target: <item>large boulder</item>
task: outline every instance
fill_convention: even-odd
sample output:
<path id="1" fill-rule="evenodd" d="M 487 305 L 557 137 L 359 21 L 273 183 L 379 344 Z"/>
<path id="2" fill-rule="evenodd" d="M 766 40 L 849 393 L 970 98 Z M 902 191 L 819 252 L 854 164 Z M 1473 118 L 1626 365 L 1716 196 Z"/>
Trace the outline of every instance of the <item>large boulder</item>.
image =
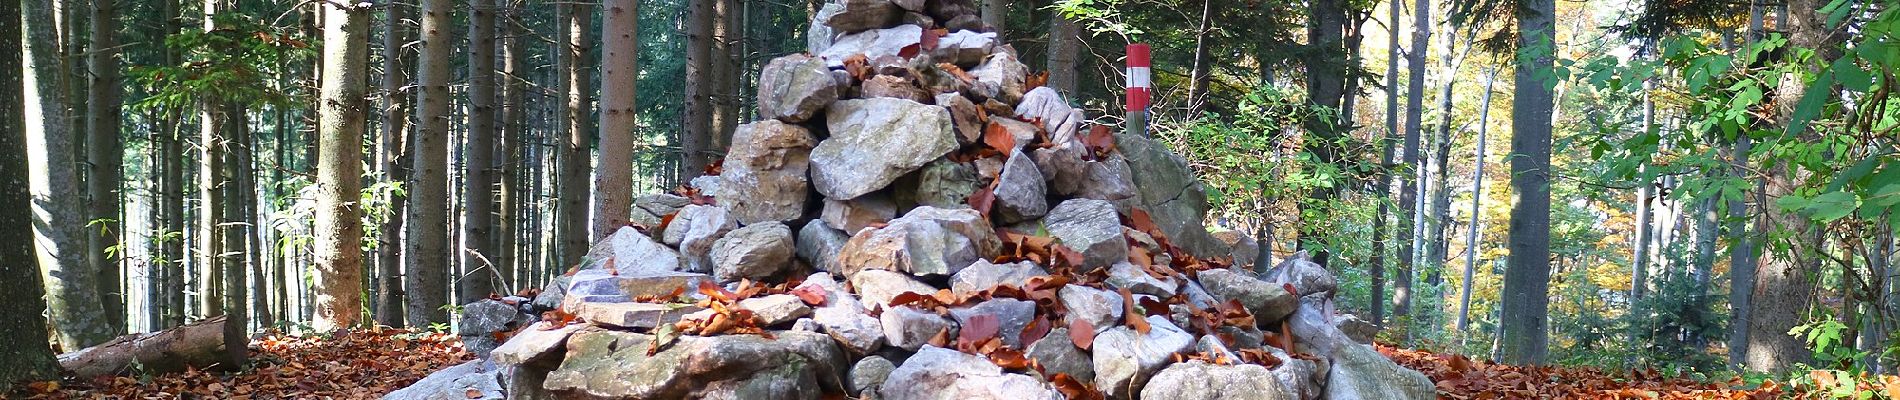
<path id="1" fill-rule="evenodd" d="M 1118 262 L 1108 268 L 1108 275 L 1104 282 L 1117 289 L 1126 289 L 1135 294 L 1148 295 L 1160 298 L 1169 298 L 1178 293 L 1182 285 L 1182 280 L 1173 275 L 1155 276 L 1142 267 L 1126 262 Z"/>
<path id="2" fill-rule="evenodd" d="M 884 309 L 879 318 L 889 346 L 915 351 L 925 345 L 935 336 L 941 332 L 948 332 L 949 337 L 956 337 L 958 325 L 946 318 L 931 311 L 918 309 L 910 306 L 899 306 Z"/>
<path id="3" fill-rule="evenodd" d="M 1024 350 L 1025 356 L 1041 365 L 1045 374 L 1051 377 L 1056 374 L 1066 374 L 1086 385 L 1093 384 L 1095 377 L 1091 358 L 1089 353 L 1077 347 L 1070 335 L 1068 328 L 1054 328 L 1044 337 L 1031 344 Z"/>
<path id="4" fill-rule="evenodd" d="M 1144 335 L 1127 326 L 1118 326 L 1097 335 L 1093 343 L 1092 363 L 1095 368 L 1095 388 L 1118 398 L 1133 398 L 1153 375 L 1171 362 L 1174 354 L 1191 349 L 1195 341 L 1195 336 L 1183 330 L 1163 316 L 1150 316 L 1146 318 L 1151 330 Z"/>
<path id="5" fill-rule="evenodd" d="M 778 294 L 745 299 L 738 302 L 739 307 L 752 311 L 758 319 L 761 326 L 769 327 L 791 322 L 810 315 L 813 310 L 797 296 L 788 294 Z"/>
<path id="6" fill-rule="evenodd" d="M 548 375 L 544 386 L 557 395 L 572 398 L 640 398 L 817 399 L 826 387 L 839 387 L 846 367 L 845 357 L 829 339 L 822 335 L 794 331 L 774 332 L 775 339 L 767 339 L 757 335 L 681 336 L 652 355 L 646 355 L 656 336 L 620 331 L 584 330 L 569 337 L 566 356 L 560 366 Z"/>
<path id="7" fill-rule="evenodd" d="M 884 188 L 900 177 L 956 149 L 957 143 L 948 112 L 942 108 L 899 99 L 879 98 L 838 101 L 829 106 L 827 124 L 831 137 L 819 143 L 811 152 L 811 177 L 818 191 L 830 199 L 847 200 Z"/>
<path id="8" fill-rule="evenodd" d="M 938 39 L 937 47 L 932 52 L 933 57 L 939 61 L 952 63 L 964 66 L 972 66 L 994 53 L 999 43 L 999 32 L 979 32 L 968 30 L 954 30 Z"/>
<path id="9" fill-rule="evenodd" d="M 480 359 L 469 361 L 437 371 L 407 387 L 384 395 L 382 400 L 497 400 L 509 398 L 503 389 L 500 370 L 494 363 Z"/>
<path id="10" fill-rule="evenodd" d="M 677 212 L 686 205 L 691 204 L 690 199 L 672 194 L 657 193 L 642 195 L 635 198 L 632 208 L 629 213 L 629 222 L 637 226 L 648 228 L 654 228 L 659 227 L 665 216 Z"/>
<path id="11" fill-rule="evenodd" d="M 581 269 L 602 269 L 610 263 L 615 270 L 623 272 L 668 272 L 682 269 L 686 263 L 679 253 L 631 227 L 621 227 L 611 235 L 595 243 L 586 256 L 586 262 Z"/>
<path id="12" fill-rule="evenodd" d="M 1262 268 L 1257 268 L 1256 261 L 1260 253 L 1261 244 L 1246 233 L 1237 230 L 1221 228 L 1212 230 L 1210 234 L 1218 241 L 1231 250 L 1227 253 L 1231 258 L 1233 268 L 1258 272 Z"/>
<path id="13" fill-rule="evenodd" d="M 686 272 L 673 272 L 633 271 L 629 272 L 598 270 L 578 270 L 571 278 L 572 282 L 568 288 L 562 307 L 570 309 L 577 308 L 580 304 L 598 302 L 628 302 L 643 297 L 658 297 L 670 294 L 677 288 L 684 288 L 687 293 L 693 293 L 702 281 L 713 280 L 709 275 Z"/>
<path id="14" fill-rule="evenodd" d="M 878 391 L 883 400 L 1057 400 L 1065 398 L 1050 385 L 1027 375 L 1007 373 L 984 357 L 927 345 L 891 373 Z"/>
<path id="15" fill-rule="evenodd" d="M 1278 321 L 1292 313 L 1299 304 L 1299 299 L 1284 289 L 1283 285 L 1274 284 L 1259 280 L 1249 273 L 1222 268 L 1202 271 L 1198 273 L 1199 282 L 1206 287 L 1208 292 L 1221 301 L 1237 301 L 1247 309 L 1259 323 L 1268 324 Z"/>
<path id="16" fill-rule="evenodd" d="M 702 310 L 697 306 L 648 303 L 622 302 L 624 303 L 583 303 L 567 311 L 581 319 L 594 324 L 633 329 L 651 329 L 659 326 L 673 324 L 690 314 Z"/>
<path id="17" fill-rule="evenodd" d="M 1083 254 L 1084 258 L 1083 266 L 1089 268 L 1099 268 L 1126 261 L 1128 257 L 1128 245 L 1122 234 L 1122 227 L 1115 207 L 1107 201 L 1090 199 L 1070 199 L 1057 205 L 1049 211 L 1043 222 L 1049 234 L 1068 247 Z"/>
<path id="18" fill-rule="evenodd" d="M 1124 309 L 1123 299 L 1115 292 L 1070 283 L 1058 291 L 1058 297 L 1068 310 L 1067 319 L 1088 321 L 1098 334 L 1117 325 L 1122 318 Z"/>
<path id="19" fill-rule="evenodd" d="M 874 397 L 877 391 L 892 372 L 896 369 L 896 365 L 889 359 L 879 356 L 870 356 L 859 360 L 852 368 L 850 372 L 850 380 L 847 387 L 849 394 L 858 395 L 863 398 Z"/>
<path id="20" fill-rule="evenodd" d="M 1337 281 L 1331 272 L 1311 261 L 1307 254 L 1302 251 L 1289 258 L 1262 275 L 1262 278 L 1272 282 L 1290 284 L 1300 296 L 1329 296 L 1337 287 Z"/>
<path id="21" fill-rule="evenodd" d="M 841 91 L 839 83 L 833 79 L 827 66 L 825 60 L 802 54 L 794 54 L 777 58 L 768 63 L 760 72 L 757 98 L 760 115 L 765 118 L 794 123 L 804 122 L 838 99 Z"/>
<path id="22" fill-rule="evenodd" d="M 518 307 L 500 301 L 484 299 L 463 306 L 460 320 L 457 326 L 457 332 L 465 346 L 470 352 L 485 357 L 500 344 L 495 338 L 496 333 L 511 331 L 532 321 L 530 316 L 521 312 Z"/>
<path id="23" fill-rule="evenodd" d="M 1197 360 L 1171 365 L 1152 377 L 1142 391 L 1142 400 L 1213 400 L 1224 399 L 1247 400 L 1295 400 L 1273 377 L 1268 368 L 1251 364 L 1229 365 L 1216 365 Z"/>
<path id="24" fill-rule="evenodd" d="M 1116 134 L 1116 148 L 1127 158 L 1138 193 L 1136 197 L 1125 200 L 1120 205 L 1146 210 L 1157 227 L 1174 243 L 1198 257 L 1226 256 L 1226 249 L 1206 231 L 1203 222 L 1209 207 L 1205 190 L 1183 158 L 1151 139 L 1137 135 Z"/>
<path id="25" fill-rule="evenodd" d="M 916 280 L 909 275 L 893 271 L 877 269 L 866 269 L 850 275 L 849 280 L 853 287 L 859 295 L 867 310 L 888 309 L 891 302 L 897 296 L 908 292 L 929 295 L 937 290 L 932 286 Z"/>
<path id="26" fill-rule="evenodd" d="M 1330 358 L 1331 366 L 1322 398 L 1333 400 L 1428 400 L 1436 398 L 1436 387 L 1424 374 L 1398 365 L 1367 345 L 1352 344 L 1340 347 Z"/>
<path id="27" fill-rule="evenodd" d="M 734 133 L 723 166 L 721 187 L 725 194 L 720 200 L 740 224 L 752 224 L 761 222 L 794 220 L 804 215 L 811 188 L 807 180 L 811 151 L 818 141 L 806 128 L 773 120 L 768 120 L 739 126 Z"/>
<path id="28" fill-rule="evenodd" d="M 587 325 L 581 324 L 567 324 L 557 328 L 550 322 L 543 321 L 531 325 L 512 336 L 509 340 L 493 350 L 490 357 L 495 363 L 507 366 L 550 362 L 557 362 L 565 347 L 567 338 Z"/>
<path id="29" fill-rule="evenodd" d="M 893 220 L 884 228 L 861 230 L 849 240 L 839 254 L 839 261 L 845 275 L 855 275 L 859 270 L 876 269 L 904 272 L 915 275 L 951 275 L 981 259 L 995 255 L 1001 249 L 1001 242 L 987 221 L 973 209 L 948 210 L 925 206 L 914 209 L 903 217 Z"/>
<path id="30" fill-rule="evenodd" d="M 752 279 L 757 280 L 780 275 L 790 269 L 795 251 L 792 232 L 788 227 L 775 221 L 747 225 L 731 232 L 715 242 L 710 253 L 714 268 L 714 276 L 723 281 L 736 281 L 742 279 Z"/>

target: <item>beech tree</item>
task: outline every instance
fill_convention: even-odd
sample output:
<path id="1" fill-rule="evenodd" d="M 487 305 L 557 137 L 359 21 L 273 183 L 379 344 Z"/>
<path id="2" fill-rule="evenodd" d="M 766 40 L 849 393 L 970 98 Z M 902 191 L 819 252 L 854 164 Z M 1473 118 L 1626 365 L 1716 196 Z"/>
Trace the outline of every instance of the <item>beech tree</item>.
<path id="1" fill-rule="evenodd" d="M 363 263 L 361 240 L 363 234 L 361 194 L 363 143 L 368 105 L 364 95 L 367 84 L 369 11 L 366 7 L 332 2 L 321 5 L 324 16 L 324 74 L 318 126 L 320 138 L 317 172 L 316 266 L 318 271 L 315 316 L 312 328 L 321 333 L 357 326 L 363 308 L 362 297 Z"/>

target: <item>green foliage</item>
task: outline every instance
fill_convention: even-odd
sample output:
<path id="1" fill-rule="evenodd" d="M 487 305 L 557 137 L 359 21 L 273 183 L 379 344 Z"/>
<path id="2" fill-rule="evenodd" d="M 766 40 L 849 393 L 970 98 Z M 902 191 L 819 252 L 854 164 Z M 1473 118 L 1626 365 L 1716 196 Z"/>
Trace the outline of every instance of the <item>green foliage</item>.
<path id="1" fill-rule="evenodd" d="M 302 100 L 292 98 L 272 83 L 279 74 L 274 69 L 307 62 L 315 55 L 315 49 L 309 41 L 299 38 L 294 30 L 270 25 L 252 15 L 236 13 L 222 13 L 212 17 L 219 29 L 211 31 L 189 30 L 164 38 L 164 46 L 187 55 L 187 60 L 177 65 L 134 66 L 129 69 L 129 76 L 148 90 L 152 95 L 132 104 L 133 109 L 185 109 L 205 98 L 216 98 L 242 105 L 267 105 L 285 107 L 297 104 Z"/>

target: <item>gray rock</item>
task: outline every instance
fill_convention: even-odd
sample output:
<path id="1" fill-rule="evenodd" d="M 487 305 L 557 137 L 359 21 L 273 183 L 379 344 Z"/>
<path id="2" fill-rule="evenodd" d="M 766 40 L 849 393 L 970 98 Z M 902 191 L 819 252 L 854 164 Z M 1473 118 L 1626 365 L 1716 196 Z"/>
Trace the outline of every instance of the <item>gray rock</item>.
<path id="1" fill-rule="evenodd" d="M 947 109 L 952 117 L 954 128 L 956 132 L 959 145 L 968 145 L 980 142 L 985 127 L 978 106 L 959 93 L 940 93 L 934 99 L 936 104 Z"/>
<path id="2" fill-rule="evenodd" d="M 827 334 L 846 350 L 855 355 L 868 354 L 877 350 L 886 342 L 879 319 L 868 315 L 860 304 L 854 303 L 830 305 L 813 310 L 813 319 Z"/>
<path id="3" fill-rule="evenodd" d="M 841 6 L 834 12 L 821 12 L 817 20 L 834 30 L 846 33 L 886 27 L 896 23 L 902 11 L 889 0 L 841 0 L 828 2 L 827 9 L 832 3 Z"/>
<path id="4" fill-rule="evenodd" d="M 891 373 L 878 391 L 883 400 L 1057 400 L 1065 398 L 1051 386 L 1034 378 L 1024 375 L 1007 373 L 983 357 L 927 345 Z"/>
<path id="5" fill-rule="evenodd" d="M 970 306 L 950 309 L 951 315 L 960 326 L 967 326 L 973 318 L 986 315 L 996 318 L 998 323 L 998 334 L 1006 346 L 1018 349 L 1025 348 L 1021 338 L 1026 327 L 1036 318 L 1036 302 L 1005 298 L 995 298 Z"/>
<path id="6" fill-rule="evenodd" d="M 884 188 L 900 177 L 956 149 L 957 145 L 948 110 L 905 100 L 879 98 L 838 101 L 829 106 L 827 124 L 831 137 L 819 143 L 811 152 L 813 182 L 819 192 L 832 199 L 847 200 Z"/>
<path id="7" fill-rule="evenodd" d="M 872 98 L 889 98 L 909 100 L 923 104 L 927 104 L 933 101 L 932 94 L 909 79 L 891 75 L 875 75 L 864 80 L 859 86 L 859 97 L 867 99 Z"/>
<path id="8" fill-rule="evenodd" d="M 839 98 L 840 86 L 831 76 L 825 60 L 802 54 L 793 54 L 774 59 L 760 70 L 758 89 L 758 105 L 761 117 L 793 123 L 805 122 Z M 832 5 L 828 4 L 825 8 L 832 9 Z"/>
<path id="9" fill-rule="evenodd" d="M 1027 358 L 1037 361 L 1043 368 L 1043 372 L 1052 377 L 1056 374 L 1068 374 L 1080 383 L 1090 386 L 1094 381 L 1094 372 L 1090 354 L 1077 347 L 1070 337 L 1068 328 L 1055 328 L 1049 332 L 1047 336 L 1029 345 L 1025 352 Z"/>
<path id="10" fill-rule="evenodd" d="M 634 203 L 630 211 L 630 222 L 649 229 L 658 227 L 665 215 L 676 213 L 686 205 L 690 204 L 690 200 L 680 196 L 669 194 L 646 194 L 635 198 Z"/>
<path id="11" fill-rule="evenodd" d="M 566 398 L 718 398 L 815 399 L 825 387 L 840 387 L 846 367 L 844 355 L 823 335 L 804 332 L 774 332 L 776 339 L 766 339 L 758 335 L 681 336 L 652 356 L 646 354 L 653 336 L 619 331 L 583 330 L 570 337 L 566 356 L 560 367 L 548 375 L 544 386 L 554 394 Z"/>
<path id="12" fill-rule="evenodd" d="M 1143 390 L 1141 398 L 1155 400 L 1205 400 L 1228 399 L 1253 400 L 1294 400 L 1278 382 L 1273 379 L 1269 370 L 1261 366 L 1250 364 L 1228 365 L 1215 365 L 1197 360 L 1170 366 L 1151 378 Z"/>
<path id="13" fill-rule="evenodd" d="M 904 10 L 914 12 L 920 12 L 924 10 L 925 2 L 924 0 L 891 0 L 892 3 Z"/>
<path id="14" fill-rule="evenodd" d="M 1065 245 L 1084 255 L 1084 267 L 1099 268 L 1126 261 L 1128 257 L 1128 245 L 1122 234 L 1119 216 L 1113 204 L 1103 200 L 1085 199 L 1070 199 L 1062 202 L 1049 211 L 1043 222 L 1049 234 Z"/>
<path id="15" fill-rule="evenodd" d="M 795 244 L 796 253 L 798 257 L 821 271 L 838 271 L 837 256 L 851 237 L 847 234 L 831 227 L 821 221 L 812 221 L 806 223 L 804 227 L 800 229 Z"/>
<path id="16" fill-rule="evenodd" d="M 753 311 L 755 316 L 761 321 L 762 326 L 775 326 L 802 318 L 811 315 L 812 309 L 797 296 L 786 294 L 778 294 L 739 300 L 738 305 L 742 308 Z"/>
<path id="17" fill-rule="evenodd" d="M 1400 366 L 1380 354 L 1370 346 L 1353 344 L 1340 347 L 1330 358 L 1331 364 L 1322 398 L 1334 400 L 1406 399 L 1413 400 L 1428 400 L 1436 398 L 1436 387 L 1424 374 Z"/>
<path id="18" fill-rule="evenodd" d="M 384 395 L 381 399 L 390 400 L 465 400 L 469 399 L 496 400 L 508 398 L 502 387 L 500 369 L 492 363 L 481 359 L 468 361 L 433 373 L 409 386 Z M 472 392 L 480 396 L 471 396 Z"/>
<path id="19" fill-rule="evenodd" d="M 1009 285 L 1019 288 L 1026 286 L 1028 280 L 1033 277 L 1049 275 L 1044 269 L 1031 262 L 1021 262 L 1001 264 L 994 264 L 987 260 L 980 260 L 956 273 L 950 280 L 951 290 L 958 295 L 970 295 L 1002 285 Z"/>
<path id="20" fill-rule="evenodd" d="M 819 55 L 825 59 L 829 67 L 835 68 L 843 66 L 843 60 L 854 55 L 862 54 L 872 61 L 884 57 L 897 57 L 906 46 L 920 45 L 924 28 L 914 25 L 899 25 L 888 29 L 873 29 L 841 35 Z M 850 0 L 854 2 L 863 0 Z"/>
<path id="21" fill-rule="evenodd" d="M 1265 324 L 1276 322 L 1292 313 L 1299 304 L 1298 298 L 1285 290 L 1282 286 L 1257 279 L 1250 274 L 1223 268 L 1201 271 L 1198 275 L 1200 283 L 1206 286 L 1207 291 L 1221 301 L 1236 300 L 1252 313 L 1257 322 Z"/>
<path id="22" fill-rule="evenodd" d="M 465 347 L 471 352 L 483 357 L 499 345 L 494 338 L 495 333 L 509 331 L 533 321 L 529 316 L 521 312 L 517 307 L 498 301 L 484 299 L 463 306 L 460 320 L 456 327 L 457 335 L 461 337 Z"/>
<path id="23" fill-rule="evenodd" d="M 1191 279 L 1184 281 L 1180 288 L 1179 292 L 1187 298 L 1188 304 L 1199 309 L 1206 309 L 1214 307 L 1221 301 L 1206 291 L 1205 287 L 1196 281 Z"/>
<path id="24" fill-rule="evenodd" d="M 1146 210 L 1160 230 L 1176 245 L 1199 257 L 1211 257 L 1225 255 L 1226 249 L 1206 231 L 1203 222 L 1209 208 L 1205 190 L 1183 158 L 1171 152 L 1163 145 L 1145 137 L 1116 134 L 1116 147 L 1128 160 L 1139 196 L 1125 200 L 1122 205 Z"/>
<path id="25" fill-rule="evenodd" d="M 1022 100 L 1025 92 L 1026 80 L 1029 70 L 1027 66 L 1018 61 L 1014 55 L 1006 52 L 994 54 L 984 60 L 982 64 L 970 70 L 970 75 L 976 77 L 978 82 L 976 93 L 984 98 L 994 99 L 1013 106 Z"/>
<path id="26" fill-rule="evenodd" d="M 826 22 L 836 18 L 845 11 L 845 6 L 841 3 L 828 1 L 814 13 L 814 18 L 807 27 L 807 53 L 814 54 L 821 54 L 831 46 L 836 36 L 835 31 Z"/>
<path id="27" fill-rule="evenodd" d="M 753 224 L 761 222 L 794 220 L 803 216 L 811 191 L 807 180 L 810 152 L 818 140 L 803 127 L 772 120 L 767 120 L 738 126 L 733 134 L 720 177 L 725 196 L 720 198 L 721 204 L 728 208 L 732 217 L 742 224 Z"/>
<path id="28" fill-rule="evenodd" d="M 1284 363 L 1271 371 L 1274 378 L 1286 391 L 1292 398 L 1302 400 L 1318 400 L 1323 393 L 1327 377 L 1327 368 L 1322 366 L 1318 362 L 1295 358 L 1276 347 L 1269 346 L 1265 348 Z"/>
<path id="29" fill-rule="evenodd" d="M 566 295 L 567 288 L 571 281 L 571 277 L 567 276 L 557 276 L 550 280 L 543 287 L 540 292 L 532 301 L 532 307 L 539 311 L 553 310 L 560 307 Z"/>
<path id="30" fill-rule="evenodd" d="M 1107 394 L 1121 398 L 1134 398 L 1152 375 L 1170 363 L 1174 354 L 1191 349 L 1196 338 L 1175 325 L 1166 318 L 1159 316 L 1148 316 L 1147 320 L 1151 328 L 1147 335 L 1143 335 L 1126 326 L 1117 326 L 1096 336 L 1093 343 L 1092 364 L 1096 375 L 1095 387 Z"/>
<path id="31" fill-rule="evenodd" d="M 848 200 L 825 199 L 821 217 L 824 222 L 830 226 L 848 233 L 855 233 L 873 224 L 888 222 L 897 216 L 897 208 L 888 195 L 883 192 L 874 192 Z"/>
<path id="32" fill-rule="evenodd" d="M 1353 314 L 1341 314 L 1334 317 L 1334 323 L 1335 327 L 1353 341 L 1362 344 L 1372 344 L 1379 330 L 1378 326 Z"/>
<path id="33" fill-rule="evenodd" d="M 977 32 L 970 30 L 955 30 L 939 38 L 937 48 L 932 51 L 933 58 L 939 61 L 952 63 L 962 66 L 968 66 L 975 65 L 994 53 L 999 41 L 997 32 Z"/>
<path id="34" fill-rule="evenodd" d="M 1315 307 L 1302 306 L 1296 308 L 1294 312 L 1287 320 L 1289 328 L 1307 353 L 1322 357 L 1330 357 L 1341 348 L 1356 346 L 1362 346 L 1349 337 L 1333 324 L 1333 316 Z"/>
<path id="35" fill-rule="evenodd" d="M 1013 155 L 1015 151 L 1022 150 L 1026 145 L 1035 140 L 1041 129 L 1035 125 L 1015 118 L 992 116 L 990 122 L 998 126 L 1008 133 L 1014 140 L 1014 145 L 1011 150 Z"/>
<path id="36" fill-rule="evenodd" d="M 774 220 L 750 225 L 730 232 L 715 242 L 710 253 L 716 277 L 723 281 L 737 281 L 741 279 L 759 280 L 782 274 L 790 268 L 795 251 L 792 232 L 784 225 Z"/>
<path id="37" fill-rule="evenodd" d="M 1260 249 L 1260 243 L 1246 233 L 1230 229 L 1221 228 L 1209 230 L 1212 237 L 1231 250 L 1228 254 L 1232 261 L 1232 266 L 1236 269 L 1259 272 L 1260 268 L 1255 268 Z"/>
<path id="38" fill-rule="evenodd" d="M 677 252 L 655 241 L 650 237 L 631 227 L 621 227 L 611 235 L 596 242 L 587 255 L 583 270 L 603 270 L 610 262 L 615 270 L 623 272 L 669 272 L 681 269 L 686 264 Z"/>
<path id="39" fill-rule="evenodd" d="M 1319 295 L 1328 295 L 1336 289 L 1337 285 L 1336 279 L 1331 272 L 1311 261 L 1306 253 L 1302 251 L 1282 262 L 1266 273 L 1261 275 L 1262 279 L 1275 283 L 1284 283 L 1291 284 L 1300 296 Z"/>
<path id="40" fill-rule="evenodd" d="M 703 310 L 699 307 L 680 304 L 628 303 L 581 303 L 578 307 L 567 310 L 580 319 L 594 323 L 623 328 L 638 329 L 648 329 L 677 322 L 688 315 Z"/>
<path id="41" fill-rule="evenodd" d="M 1095 333 L 1100 333 L 1118 325 L 1122 318 L 1124 306 L 1123 300 L 1118 293 L 1074 284 L 1069 284 L 1058 291 L 1058 296 L 1068 311 L 1067 318 L 1088 321 L 1095 329 Z"/>
<path id="42" fill-rule="evenodd" d="M 687 261 L 687 266 L 680 269 L 685 271 L 703 273 L 711 272 L 712 265 L 708 254 L 714 243 L 728 232 L 739 227 L 736 222 L 725 208 L 716 206 L 690 205 L 680 211 L 664 232 L 663 237 L 668 245 L 676 246 Z"/>
<path id="43" fill-rule="evenodd" d="M 718 176 L 708 175 L 703 175 L 691 179 L 688 183 L 688 186 L 699 189 L 701 195 L 717 198 L 726 197 L 723 187 L 724 180 Z"/>
<path id="44" fill-rule="evenodd" d="M 930 339 L 940 332 L 948 331 L 953 339 L 958 327 L 948 319 L 933 312 L 909 306 L 898 306 L 885 309 L 879 317 L 888 345 L 911 351 L 915 351 L 927 344 Z"/>
<path id="45" fill-rule="evenodd" d="M 710 276 L 703 274 L 680 272 L 624 272 L 617 274 L 611 274 L 602 270 L 584 270 L 576 273 L 562 306 L 569 309 L 575 308 L 584 303 L 603 302 L 628 302 L 640 297 L 656 297 L 668 295 L 676 288 L 684 287 L 687 294 L 694 293 L 700 282 L 712 280 Z"/>
<path id="46" fill-rule="evenodd" d="M 549 322 L 539 322 L 527 327 L 493 350 L 490 357 L 495 363 L 508 366 L 553 361 L 558 362 L 559 350 L 564 348 L 567 338 L 586 324 L 568 324 L 559 328 L 553 328 Z"/>
<path id="47" fill-rule="evenodd" d="M 855 275 L 859 270 L 878 269 L 904 272 L 916 275 L 951 275 L 979 260 L 987 258 L 1000 252 L 1001 242 L 987 221 L 977 212 L 969 209 L 949 210 L 925 206 L 914 209 L 903 217 L 892 220 L 885 228 L 861 230 L 848 241 L 838 256 L 844 274 Z"/>
<path id="48" fill-rule="evenodd" d="M 893 198 L 901 209 L 925 206 L 944 208 L 962 208 L 967 207 L 966 199 L 983 185 L 977 170 L 972 164 L 955 162 L 947 159 L 940 159 L 930 162 L 918 170 L 901 178 L 894 185 Z"/>
<path id="49" fill-rule="evenodd" d="M 1085 119 L 1078 109 L 1072 108 L 1064 97 L 1052 88 L 1045 86 L 1029 91 L 1022 96 L 1020 102 L 1014 109 L 1016 117 L 1023 120 L 1041 121 L 1043 128 L 1048 131 L 1052 141 L 1056 143 L 1074 143 L 1076 134 Z"/>
<path id="50" fill-rule="evenodd" d="M 1240 358 L 1238 354 L 1234 353 L 1222 340 L 1213 335 L 1203 335 L 1195 342 L 1195 351 L 1204 355 L 1211 359 L 1220 359 L 1222 357 L 1233 362 L 1239 362 Z"/>
<path id="51" fill-rule="evenodd" d="M 1008 224 L 1036 219 L 1048 214 L 1049 210 L 1043 178 L 1035 164 L 1026 153 L 1018 151 L 1011 155 L 1001 172 L 993 192 L 995 199 L 992 210 L 992 216 L 999 223 Z"/>
<path id="52" fill-rule="evenodd" d="M 883 357 L 877 356 L 870 356 L 860 360 L 852 367 L 850 372 L 849 393 L 855 394 L 870 391 L 875 392 L 880 388 L 891 373 L 896 369 L 896 365 L 891 361 Z"/>
<path id="53" fill-rule="evenodd" d="M 1170 276 L 1163 278 L 1157 278 L 1151 275 L 1138 266 L 1125 262 L 1119 262 L 1109 267 L 1109 274 L 1105 282 L 1112 287 L 1120 289 L 1126 289 L 1135 294 L 1143 294 L 1163 298 L 1169 298 L 1176 294 L 1181 284 L 1180 279 Z"/>
<path id="54" fill-rule="evenodd" d="M 905 274 L 886 270 L 869 269 L 853 274 L 849 278 L 853 288 L 857 291 L 868 310 L 873 309 L 884 309 L 888 310 L 891 300 L 902 293 L 911 292 L 927 295 L 934 293 L 938 290 L 927 284 L 918 281 Z"/>

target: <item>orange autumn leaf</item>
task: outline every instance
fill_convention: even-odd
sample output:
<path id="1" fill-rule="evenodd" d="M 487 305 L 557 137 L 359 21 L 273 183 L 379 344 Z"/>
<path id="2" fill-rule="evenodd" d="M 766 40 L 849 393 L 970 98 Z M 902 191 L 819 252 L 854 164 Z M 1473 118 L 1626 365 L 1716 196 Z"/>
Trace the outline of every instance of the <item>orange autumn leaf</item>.
<path id="1" fill-rule="evenodd" d="M 982 135 L 982 143 L 990 148 L 998 150 L 1005 157 L 1010 156 L 1016 147 L 1016 140 L 1006 127 L 1001 124 L 994 122 L 990 122 L 985 128 Z"/>
<path id="2" fill-rule="evenodd" d="M 1090 350 L 1092 346 L 1092 342 L 1095 336 L 1093 324 L 1086 320 L 1077 319 L 1070 322 L 1068 329 L 1068 335 L 1077 348 L 1084 350 Z"/>
<path id="3" fill-rule="evenodd" d="M 1145 335 L 1149 333 L 1151 328 L 1142 313 L 1138 312 L 1136 304 L 1137 302 L 1128 288 L 1121 288 L 1117 290 L 1123 299 L 1123 304 L 1124 308 L 1123 312 L 1125 323 L 1139 333 Z"/>

